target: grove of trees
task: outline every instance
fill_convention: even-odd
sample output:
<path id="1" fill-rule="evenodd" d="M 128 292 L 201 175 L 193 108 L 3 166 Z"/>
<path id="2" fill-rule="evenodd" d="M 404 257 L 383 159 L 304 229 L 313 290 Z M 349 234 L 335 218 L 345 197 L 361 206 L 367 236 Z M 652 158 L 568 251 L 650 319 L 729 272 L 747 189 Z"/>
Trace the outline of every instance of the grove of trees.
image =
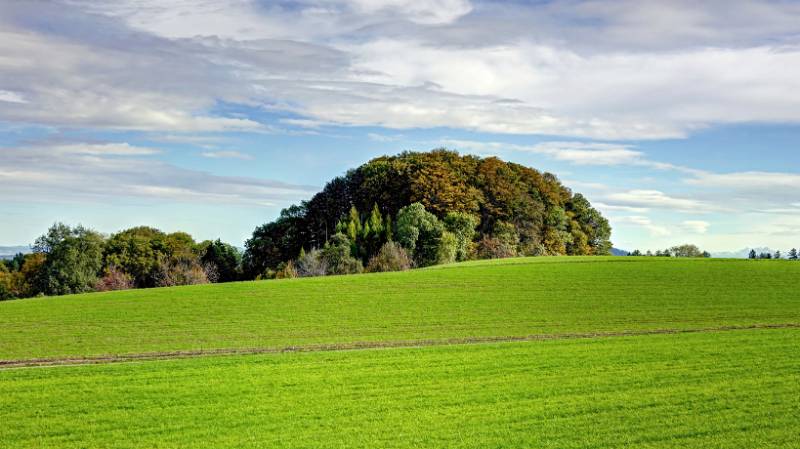
<path id="1" fill-rule="evenodd" d="M 44 295 L 48 296 L 96 291 L 101 291 L 233 281 L 241 279 L 241 253 L 237 248 L 217 240 L 197 243 L 189 234 L 181 232 L 168 234 L 150 227 L 134 227 L 106 237 L 82 226 L 73 227 L 57 223 L 35 241 L 32 254 L 18 254 L 13 259 L 0 262 L 0 300 Z"/>
<path id="2" fill-rule="evenodd" d="M 293 275 L 296 268 L 299 274 L 342 271 L 341 265 L 331 262 L 329 246 L 340 249 L 341 257 L 352 257 L 354 261 L 344 260 L 348 271 L 358 272 L 390 242 L 396 243 L 391 252 L 396 255 L 401 247 L 416 267 L 477 258 L 549 255 L 609 255 L 611 230 L 607 220 L 582 196 L 563 186 L 554 175 L 492 157 L 462 156 L 447 149 L 421 153 L 409 152 L 377 158 L 331 181 L 311 199 L 284 209 L 276 220 L 258 227 L 247 242 L 242 268 L 249 278 Z M 343 253 L 345 239 L 351 252 Z M 284 271 L 289 263 L 292 270 Z"/>

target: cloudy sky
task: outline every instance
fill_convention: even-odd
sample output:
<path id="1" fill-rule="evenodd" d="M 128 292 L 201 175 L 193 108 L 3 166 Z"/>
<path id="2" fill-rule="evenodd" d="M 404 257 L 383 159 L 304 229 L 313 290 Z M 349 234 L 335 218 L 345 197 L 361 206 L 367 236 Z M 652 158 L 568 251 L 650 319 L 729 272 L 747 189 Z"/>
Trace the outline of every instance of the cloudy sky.
<path id="1" fill-rule="evenodd" d="M 27 244 L 56 220 L 84 224 L 107 233 L 141 223 L 190 232 L 200 239 L 220 237 L 240 246 L 256 225 L 272 220 L 282 207 L 311 196 L 329 179 L 377 155 L 444 147 L 481 155 L 494 155 L 552 172 L 575 191 L 582 192 L 610 218 L 617 247 L 651 249 L 692 241 L 714 252 L 758 245 L 786 249 L 800 244 L 800 3 L 792 1 L 500 0 L 59 0 L 2 0 L 0 12 L 0 245 Z"/>

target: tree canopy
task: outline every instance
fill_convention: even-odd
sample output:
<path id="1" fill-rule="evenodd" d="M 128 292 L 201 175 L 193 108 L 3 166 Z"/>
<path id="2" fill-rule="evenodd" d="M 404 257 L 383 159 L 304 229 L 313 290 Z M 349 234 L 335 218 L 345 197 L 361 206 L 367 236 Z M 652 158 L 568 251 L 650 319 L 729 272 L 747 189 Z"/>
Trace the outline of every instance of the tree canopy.
<path id="1" fill-rule="evenodd" d="M 245 269 L 250 276 L 258 275 L 296 257 L 302 249 L 322 248 L 335 233 L 343 233 L 351 243 L 352 255 L 366 263 L 394 234 L 418 263 L 429 264 L 437 258 L 425 249 L 410 246 L 406 229 L 401 229 L 400 210 L 416 203 L 437 221 L 439 228 L 430 230 L 439 240 L 455 242 L 454 259 L 463 260 L 476 254 L 477 242 L 488 239 L 487 245 L 498 245 L 502 254 L 529 255 L 602 255 L 609 254 L 611 229 L 606 219 L 582 196 L 562 185 L 554 175 L 492 157 L 482 158 L 441 149 L 428 152 L 406 152 L 398 155 L 378 157 L 332 180 L 309 200 L 285 209 L 275 221 L 258 227 L 246 245 L 244 260 Z"/>

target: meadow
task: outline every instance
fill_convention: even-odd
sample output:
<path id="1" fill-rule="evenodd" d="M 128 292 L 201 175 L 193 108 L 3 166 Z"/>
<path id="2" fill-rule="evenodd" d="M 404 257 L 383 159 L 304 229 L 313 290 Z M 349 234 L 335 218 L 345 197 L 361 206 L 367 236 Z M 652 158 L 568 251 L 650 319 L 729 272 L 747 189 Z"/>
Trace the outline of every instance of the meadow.
<path id="1" fill-rule="evenodd" d="M 472 262 L 406 272 L 282 280 L 129 291 L 0 302 L 0 447 L 7 448 L 404 448 L 421 447 L 454 448 L 665 448 L 796 447 L 800 424 L 800 296 L 796 293 L 800 262 L 697 259 L 564 257 Z M 222 354 L 180 352 L 221 349 Z M 248 349 L 264 353 L 234 354 Z"/>
<path id="2" fill-rule="evenodd" d="M 440 448 L 733 448 L 795 448 L 800 427 L 800 331 L 771 329 L 704 333 L 354 351 L 209 357 L 164 361 L 0 370 L 0 440 L 5 448 L 319 448 L 326 447 L 375 448 L 435 447 Z"/>
<path id="3" fill-rule="evenodd" d="M 424 340 L 430 343 L 476 338 L 496 338 L 653 330 L 716 328 L 728 326 L 800 324 L 800 301 L 797 294 L 800 264 L 784 261 L 647 258 L 599 258 L 564 257 L 480 261 L 406 272 L 282 280 L 138 290 L 0 302 L 0 360 L 54 359 L 199 350 L 333 346 L 346 346 L 360 343 L 409 344 Z"/>

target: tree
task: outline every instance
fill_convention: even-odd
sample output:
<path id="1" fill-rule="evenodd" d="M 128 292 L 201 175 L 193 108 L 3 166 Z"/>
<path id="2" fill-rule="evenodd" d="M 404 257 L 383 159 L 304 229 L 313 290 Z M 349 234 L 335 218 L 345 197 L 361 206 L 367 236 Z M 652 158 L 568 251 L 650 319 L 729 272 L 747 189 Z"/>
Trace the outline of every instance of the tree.
<path id="1" fill-rule="evenodd" d="M 98 233 L 80 226 L 72 228 L 61 223 L 56 223 L 45 234 L 36 239 L 34 251 L 44 255 L 44 263 L 39 272 L 34 283 L 35 290 L 46 295 L 56 295 L 87 292 L 93 290 L 103 265 L 104 238 Z"/>
<path id="2" fill-rule="evenodd" d="M 240 251 L 230 244 L 224 243 L 218 239 L 212 242 L 207 242 L 201 256 L 200 260 L 204 267 L 212 266 L 216 271 L 217 277 L 216 282 L 231 282 L 241 279 L 241 264 L 242 256 Z"/>
<path id="3" fill-rule="evenodd" d="M 444 219 L 444 228 L 455 237 L 456 243 L 455 260 L 460 261 L 468 260 L 471 256 L 474 250 L 473 240 L 475 236 L 475 229 L 478 224 L 478 219 L 472 215 L 462 212 L 449 212 Z"/>
<path id="4" fill-rule="evenodd" d="M 756 249 L 751 249 L 748 256 L 749 259 L 755 259 L 757 258 L 757 254 L 755 250 Z"/>
<path id="5" fill-rule="evenodd" d="M 403 208 L 398 212 L 396 224 L 396 234 L 398 242 L 409 252 L 418 267 L 423 267 L 436 264 L 440 258 L 439 245 L 443 230 L 443 226 L 434 215 L 426 211 L 424 206 L 420 203 L 414 203 Z"/>
<path id="6" fill-rule="evenodd" d="M 128 273 L 133 279 L 134 284 L 137 288 L 156 287 L 162 262 L 167 260 L 170 254 L 167 242 L 167 235 L 155 228 L 140 226 L 121 231 L 111 236 L 106 245 L 105 260 L 106 267 L 114 267 Z M 174 246 L 178 242 L 174 240 L 170 243 Z"/>
<path id="7" fill-rule="evenodd" d="M 788 255 L 788 259 L 791 260 L 798 260 L 798 252 L 796 248 L 793 248 L 789 251 Z"/>
<path id="8" fill-rule="evenodd" d="M 675 257 L 685 257 L 695 258 L 704 257 L 704 253 L 696 245 L 690 244 L 682 244 L 684 245 L 675 246 L 666 251 L 667 253 L 672 255 Z"/>
<path id="9" fill-rule="evenodd" d="M 776 259 L 781 259 L 782 257 L 782 255 L 780 251 L 779 250 L 775 252 L 773 258 Z"/>
<path id="10" fill-rule="evenodd" d="M 363 266 L 361 261 L 351 256 L 351 244 L 346 235 L 337 233 L 330 239 L 321 252 L 321 258 L 327 268 L 326 274 L 331 275 L 353 274 L 363 272 Z"/>

